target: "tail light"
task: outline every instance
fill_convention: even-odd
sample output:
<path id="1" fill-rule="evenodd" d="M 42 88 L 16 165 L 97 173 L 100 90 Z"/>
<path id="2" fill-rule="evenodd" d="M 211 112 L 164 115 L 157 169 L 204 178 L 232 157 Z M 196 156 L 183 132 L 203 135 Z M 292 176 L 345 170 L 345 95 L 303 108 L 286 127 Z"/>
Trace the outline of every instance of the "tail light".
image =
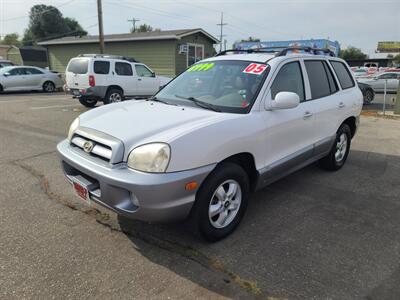
<path id="1" fill-rule="evenodd" d="M 95 79 L 94 75 L 89 75 L 89 85 L 90 87 L 94 87 L 95 85 Z"/>

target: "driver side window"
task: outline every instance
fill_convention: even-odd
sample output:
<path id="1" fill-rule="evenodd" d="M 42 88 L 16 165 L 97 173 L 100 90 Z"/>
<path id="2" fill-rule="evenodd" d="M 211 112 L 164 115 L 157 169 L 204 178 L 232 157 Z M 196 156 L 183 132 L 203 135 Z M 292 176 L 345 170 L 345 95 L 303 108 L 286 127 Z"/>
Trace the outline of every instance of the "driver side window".
<path id="1" fill-rule="evenodd" d="M 303 78 L 300 63 L 296 61 L 297 62 L 291 62 L 284 65 L 279 71 L 271 87 L 271 98 L 275 100 L 275 97 L 278 93 L 283 91 L 288 92 L 292 92 L 296 93 L 299 97 L 301 102 L 305 102 L 305 96 Z"/>

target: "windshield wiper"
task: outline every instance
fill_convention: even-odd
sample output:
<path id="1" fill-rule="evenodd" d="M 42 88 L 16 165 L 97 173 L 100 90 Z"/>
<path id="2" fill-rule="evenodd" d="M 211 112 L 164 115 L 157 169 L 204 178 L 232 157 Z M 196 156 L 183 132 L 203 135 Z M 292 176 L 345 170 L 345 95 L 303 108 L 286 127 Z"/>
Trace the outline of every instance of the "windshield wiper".
<path id="1" fill-rule="evenodd" d="M 153 101 L 163 103 L 168 105 L 172 105 L 177 106 L 177 104 L 171 103 L 164 100 L 162 100 L 154 96 L 153 96 L 149 98 L 145 101 Z"/>
<path id="2" fill-rule="evenodd" d="M 186 97 L 178 95 L 175 95 L 175 97 L 182 99 L 189 100 L 196 104 L 198 106 L 202 108 L 203 108 L 215 111 L 217 112 L 221 112 L 221 110 L 212 104 L 197 99 L 193 97 Z"/>

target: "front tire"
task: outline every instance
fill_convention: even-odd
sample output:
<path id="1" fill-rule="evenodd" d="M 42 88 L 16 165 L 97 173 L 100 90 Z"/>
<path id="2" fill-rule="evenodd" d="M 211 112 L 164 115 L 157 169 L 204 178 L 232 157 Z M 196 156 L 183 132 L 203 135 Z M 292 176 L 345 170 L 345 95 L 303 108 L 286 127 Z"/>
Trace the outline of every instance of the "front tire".
<path id="1" fill-rule="evenodd" d="M 247 201 L 249 190 L 249 179 L 245 171 L 239 165 L 232 163 L 222 163 L 208 176 L 201 186 L 196 195 L 196 200 L 190 216 L 194 228 L 196 233 L 200 233 L 205 239 L 212 242 L 220 240 L 224 238 L 234 231 L 243 217 L 247 207 Z"/>
<path id="2" fill-rule="evenodd" d="M 119 102 L 123 101 L 123 93 L 121 90 L 117 89 L 110 89 L 106 94 L 106 96 L 104 100 L 104 104 L 118 103 Z"/>
<path id="3" fill-rule="evenodd" d="M 333 171 L 339 170 L 345 163 L 350 149 L 351 141 L 351 131 L 350 127 L 346 124 L 342 124 L 338 130 L 336 134 L 336 138 L 331 150 L 330 153 L 319 161 L 322 168 Z"/>
<path id="4" fill-rule="evenodd" d="M 95 107 L 96 103 L 97 105 L 97 100 L 84 98 L 83 97 L 79 97 L 79 102 L 86 107 L 91 108 Z"/>
<path id="5" fill-rule="evenodd" d="M 50 93 L 55 92 L 55 85 L 54 83 L 50 81 L 46 81 L 43 85 L 43 92 Z"/>

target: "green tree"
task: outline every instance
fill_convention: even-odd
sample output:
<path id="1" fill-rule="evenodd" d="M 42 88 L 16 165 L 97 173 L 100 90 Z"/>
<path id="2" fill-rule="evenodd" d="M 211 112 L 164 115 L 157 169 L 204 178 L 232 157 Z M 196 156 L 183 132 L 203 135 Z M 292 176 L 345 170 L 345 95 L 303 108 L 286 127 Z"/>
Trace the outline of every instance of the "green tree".
<path id="1" fill-rule="evenodd" d="M 150 32 L 155 31 L 157 32 L 162 30 L 158 28 L 153 29 L 153 27 L 149 25 L 145 24 L 141 24 L 138 28 L 137 27 L 135 31 L 133 27 L 131 30 L 131 33 L 136 32 Z"/>
<path id="2" fill-rule="evenodd" d="M 358 48 L 350 46 L 351 47 L 341 50 L 339 55 L 340 57 L 341 58 L 345 60 L 358 59 L 365 59 L 369 57 Z"/>
<path id="3" fill-rule="evenodd" d="M 393 57 L 393 62 L 397 64 L 400 64 L 400 54 L 397 54 L 397 55 Z"/>
<path id="4" fill-rule="evenodd" d="M 61 12 L 55 7 L 41 4 L 39 5 L 35 5 L 31 8 L 29 18 L 29 25 L 25 32 L 23 40 L 23 44 L 33 44 L 37 41 L 66 36 L 86 35 L 87 34 L 75 19 L 68 18 L 64 18 Z"/>
<path id="5" fill-rule="evenodd" d="M 19 47 L 21 44 L 21 40 L 20 42 L 18 33 L 9 33 L 11 34 L 6 34 L 1 42 L 1 44 L 9 45 L 13 45 Z"/>

